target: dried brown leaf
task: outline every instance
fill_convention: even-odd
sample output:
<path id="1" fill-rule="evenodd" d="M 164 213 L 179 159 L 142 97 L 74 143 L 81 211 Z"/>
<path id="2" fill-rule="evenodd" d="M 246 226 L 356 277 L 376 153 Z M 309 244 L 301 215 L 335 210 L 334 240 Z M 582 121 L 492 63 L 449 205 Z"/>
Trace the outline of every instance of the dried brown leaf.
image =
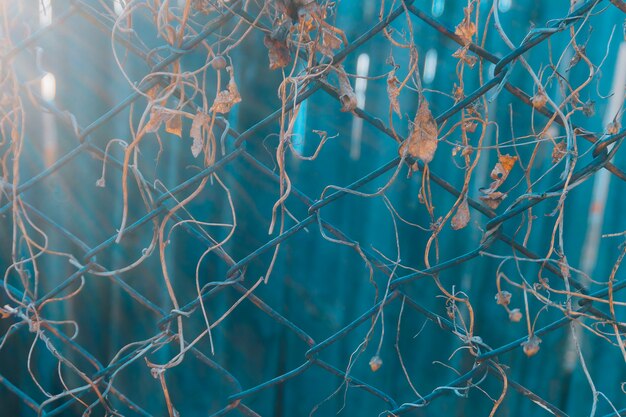
<path id="1" fill-rule="evenodd" d="M 470 218 L 470 214 L 467 199 L 464 199 L 457 209 L 456 213 L 453 217 L 451 221 L 451 226 L 453 230 L 458 230 L 466 227 L 469 222 Z"/>
<path id="2" fill-rule="evenodd" d="M 343 66 L 337 66 L 337 73 L 339 81 L 339 97 L 342 104 L 341 112 L 350 112 L 357 108 L 357 98 L 355 92 L 353 90 Z"/>
<path id="3" fill-rule="evenodd" d="M 401 119 L 401 113 L 400 106 L 398 98 L 400 93 L 399 86 L 399 81 L 395 74 L 395 69 L 388 74 L 387 81 L 387 92 L 390 102 L 391 108 Z"/>
<path id="4" fill-rule="evenodd" d="M 179 114 L 175 114 L 166 120 L 166 126 L 165 128 L 166 132 L 177 135 L 177 136 L 182 137 L 182 116 Z"/>
<path id="5" fill-rule="evenodd" d="M 476 25 L 471 20 L 471 15 L 473 8 L 473 4 L 470 4 L 468 7 L 464 8 L 464 19 L 456 26 L 455 30 L 455 34 L 460 37 L 462 41 L 466 44 L 471 43 L 473 36 L 477 33 Z"/>
<path id="6" fill-rule="evenodd" d="M 429 109 L 429 105 L 426 99 L 422 99 L 415 117 L 413 125 L 413 129 L 409 136 L 402 144 L 399 149 L 400 156 L 406 154 L 414 159 L 418 159 L 425 163 L 430 163 L 434 157 L 438 142 L 437 137 L 438 133 L 437 124 Z"/>
<path id="7" fill-rule="evenodd" d="M 211 111 L 215 111 L 217 113 L 227 113 L 231 110 L 233 106 L 241 101 L 241 97 L 238 91 L 237 85 L 236 85 L 233 72 L 232 67 L 227 67 L 227 69 L 230 74 L 230 79 L 226 90 L 223 90 L 218 93 L 210 110 Z"/>

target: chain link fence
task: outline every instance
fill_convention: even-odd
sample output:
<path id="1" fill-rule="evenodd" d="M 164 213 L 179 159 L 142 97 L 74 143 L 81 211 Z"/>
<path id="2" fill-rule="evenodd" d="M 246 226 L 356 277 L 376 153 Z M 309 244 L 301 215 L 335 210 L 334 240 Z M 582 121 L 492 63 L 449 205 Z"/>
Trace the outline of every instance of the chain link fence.
<path id="1" fill-rule="evenodd" d="M 625 3 L 619 0 L 559 3 L 556 14 L 523 33 L 510 2 L 416 2 L 213 1 L 2 1 L 2 164 L 2 261 L 4 273 L 0 328 L 0 398 L 7 415 L 330 415 L 340 412 L 350 415 L 588 415 L 623 415 L 624 335 L 621 262 L 624 254 L 620 192 L 626 173 L 619 167 L 626 55 L 623 40 Z M 609 189 L 616 202 L 615 221 L 604 228 Z"/>

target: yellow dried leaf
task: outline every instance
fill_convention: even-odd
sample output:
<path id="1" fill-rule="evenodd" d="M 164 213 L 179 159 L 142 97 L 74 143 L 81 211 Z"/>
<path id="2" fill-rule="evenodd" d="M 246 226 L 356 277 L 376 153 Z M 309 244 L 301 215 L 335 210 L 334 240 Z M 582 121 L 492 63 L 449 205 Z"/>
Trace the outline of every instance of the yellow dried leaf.
<path id="1" fill-rule="evenodd" d="M 455 34 L 457 34 L 465 43 L 469 43 L 472 41 L 472 37 L 476 34 L 476 25 L 472 22 L 463 22 L 457 26 L 455 30 Z"/>
<path id="2" fill-rule="evenodd" d="M 166 122 L 166 126 L 165 128 L 166 132 L 174 134 L 180 137 L 182 137 L 182 116 L 179 114 L 175 114 L 171 116 L 173 117 L 168 118 Z"/>
<path id="3" fill-rule="evenodd" d="M 499 163 L 498 161 L 491 172 L 490 176 L 493 181 L 488 189 L 483 191 L 485 194 L 489 194 L 497 190 L 504 182 L 517 161 L 517 156 L 512 156 L 504 154 L 499 156 Z"/>
<path id="4" fill-rule="evenodd" d="M 475 23 L 471 21 L 471 15 L 473 7 L 473 2 L 468 7 L 464 8 L 464 19 L 456 26 L 455 30 L 455 34 L 460 37 L 465 44 L 471 43 L 473 37 L 477 32 Z"/>
<path id="5" fill-rule="evenodd" d="M 518 158 L 517 156 L 512 156 L 504 154 L 503 154 L 499 156 L 499 162 L 502 167 L 507 174 L 511 171 L 515 164 Z"/>
<path id="6" fill-rule="evenodd" d="M 467 199 L 464 199 L 457 209 L 456 213 L 453 217 L 451 221 L 451 226 L 453 230 L 458 230 L 466 227 L 469 222 L 470 218 L 470 214 Z"/>
<path id="7" fill-rule="evenodd" d="M 413 125 L 413 129 L 409 136 L 402 144 L 399 149 L 400 156 L 406 154 L 414 159 L 418 159 L 427 164 L 431 162 L 434 157 L 438 142 L 437 137 L 438 133 L 437 124 L 429 109 L 429 105 L 426 99 L 422 99 L 415 117 Z"/>

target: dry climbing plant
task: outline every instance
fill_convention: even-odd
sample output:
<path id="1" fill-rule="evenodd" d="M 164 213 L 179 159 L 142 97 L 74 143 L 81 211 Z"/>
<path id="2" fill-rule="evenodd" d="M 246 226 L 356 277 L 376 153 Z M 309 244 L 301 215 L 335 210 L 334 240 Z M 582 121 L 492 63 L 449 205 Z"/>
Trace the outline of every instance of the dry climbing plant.
<path id="1" fill-rule="evenodd" d="M 180 365 L 190 351 L 223 376 L 228 372 L 214 361 L 213 331 L 246 299 L 252 299 L 258 286 L 273 284 L 272 272 L 279 254 L 294 233 L 315 228 L 326 241 L 354 249 L 365 265 L 365 274 L 376 289 L 371 308 L 320 344 L 256 297 L 253 303 L 309 344 L 305 365 L 256 387 L 237 388 L 217 415 L 236 409 L 247 415 L 257 415 L 244 401 L 265 387 L 285 383 L 314 365 L 341 377 L 343 382 L 312 410 L 351 387 L 363 388 L 387 401 L 386 415 L 398 415 L 427 405 L 449 390 L 463 397 L 472 389 L 482 392 L 493 402 L 493 416 L 511 387 L 558 416 L 559 408 L 513 381 L 497 355 L 519 347 L 528 357 L 539 353 L 542 334 L 570 325 L 570 341 L 593 391 L 592 413 L 601 398 L 611 403 L 594 385 L 581 350 L 581 338 L 594 334 L 620 349 L 626 361 L 623 324 L 616 313 L 625 306 L 613 296 L 626 285 L 619 278 L 624 246 L 609 277 L 596 277 L 569 264 L 564 247 L 564 214 L 568 193 L 604 170 L 623 181 L 626 175 L 611 162 L 624 136 L 621 120 L 623 97 L 612 120 L 600 131 L 573 125 L 577 115 L 592 116 L 595 105 L 583 98 L 583 90 L 594 86 L 605 64 L 587 58 L 585 36 L 591 16 L 613 7 L 625 11 L 621 0 L 573 2 L 561 17 L 530 31 L 522 41 L 514 44 L 501 20 L 497 0 L 483 14 L 481 0 L 467 0 L 462 18 L 451 31 L 408 1 L 381 1 L 376 25 L 351 40 L 337 23 L 338 3 L 327 1 L 297 0 L 254 1 L 250 0 L 122 1 L 116 3 L 75 1 L 67 12 L 94 21 L 109 33 L 118 76 L 124 78 L 133 92 L 117 109 L 129 108 L 128 137 L 111 138 L 102 150 L 88 136 L 118 110 L 83 128 L 72 114 L 41 99 L 36 88 L 40 75 L 25 80 L 13 64 L 15 56 L 31 47 L 41 35 L 34 31 L 17 42 L 12 40 L 26 6 L 6 1 L 2 1 L 0 150 L 3 213 L 10 213 L 11 251 L 1 256 L 11 260 L 4 273 L 2 319 L 9 323 L 0 341 L 0 355 L 6 342 L 24 325 L 32 332 L 30 353 L 39 342 L 57 359 L 60 370 L 77 375 L 83 384 L 70 388 L 58 373 L 65 390 L 50 393 L 40 384 L 29 353 L 27 367 L 34 385 L 47 400 L 36 403 L 27 392 L 0 377 L 0 382 L 39 414 L 54 415 L 69 403 L 80 403 L 86 413 L 99 406 L 109 415 L 122 415 L 111 399 L 140 414 L 148 414 L 115 386 L 117 374 L 130 363 L 143 362 L 160 384 L 170 417 L 179 415 L 166 383 L 169 370 Z M 138 227 L 151 228 L 151 238 L 137 258 L 115 269 L 94 261 L 95 251 L 25 202 L 23 192 L 39 180 L 63 168 L 60 162 L 45 169 L 41 177 L 21 178 L 26 115 L 24 101 L 54 115 L 78 136 L 80 150 L 97 156 L 103 175 L 93 186 L 108 188 L 106 170 L 119 169 L 121 210 L 116 233 L 101 246 L 123 243 Z M 311 155 L 303 155 L 294 146 L 296 125 L 303 102 L 320 89 L 337 100 L 338 109 L 368 122 L 398 150 L 395 160 L 348 186 L 325 184 L 320 195 L 309 198 L 293 186 L 287 162 L 293 158 L 312 163 L 338 133 L 311 129 L 320 139 Z M 151 339 L 128 342 L 109 362 L 86 371 L 62 352 L 73 348 L 86 355 L 74 339 L 79 327 L 74 320 L 58 321 L 42 315 L 44 305 L 68 303 L 86 289 L 88 276 L 104 276 L 156 313 L 162 327 Z M 460 344 L 450 357 L 469 353 L 473 363 L 451 383 L 420 395 L 406 367 L 398 342 L 405 309 L 412 309 L 455 336 Z M 268 216 L 270 241 L 240 261 L 233 259 L 225 249 L 237 231 L 238 213 L 222 167 L 241 157 L 279 187 Z M 439 278 L 442 271 L 482 255 L 501 260 L 493 276 L 495 303 L 504 309 L 513 327 L 525 324 L 527 336 L 502 347 L 489 347 L 476 332 L 475 305 L 469 292 Z M 274 90 L 282 105 L 267 118 L 240 134 L 230 128 L 229 114 L 248 99 L 237 83 L 246 61 L 236 50 L 244 43 L 261 40 L 268 56 L 264 65 L 282 76 Z M 321 209 L 346 195 L 383 201 L 393 225 L 395 253 L 357 242 L 321 217 Z M 416 398 L 396 400 L 353 378 L 353 368 L 381 328 L 376 353 L 367 359 L 372 373 L 385 367 L 380 352 L 392 345 L 384 336 L 385 311 L 393 303 L 400 303 L 395 349 L 406 380 Z M 373 36 L 384 37 L 390 48 L 385 71 L 367 78 L 370 83 L 380 83 L 388 98 L 388 113 L 372 116 L 361 107 L 353 87 L 357 76 L 346 70 L 345 60 Z M 418 70 L 422 59 L 415 25 L 430 25 L 459 46 L 454 52 L 456 81 L 449 91 L 424 87 Z M 195 300 L 182 305 L 171 276 L 170 238 L 176 228 L 195 230 L 205 248 L 195 267 Z M 156 162 L 142 157 L 141 149 L 158 146 L 160 155 L 169 149 L 166 133 L 184 139 L 200 173 L 184 184 L 169 188 L 158 178 L 149 179 L 148 168 Z M 157 256 L 168 298 L 165 308 L 153 305 L 119 277 Z M 491 104 L 506 89 L 531 109 L 532 136 L 518 137 L 490 114 Z M 428 214 L 428 221 L 413 222 L 396 207 L 391 191 L 413 174 L 419 176 L 417 198 Z M 527 246 L 533 236 L 534 206 L 546 200 L 556 202 L 548 251 L 534 254 Z M 369 329 L 341 369 L 332 368 L 316 355 L 365 322 Z M 229 208 L 225 219 L 197 219 L 187 209 L 208 186 L 219 190 Z M 242 147 L 263 126 L 277 121 L 273 171 Z M 482 227 L 477 248 L 451 259 L 439 236 L 448 229 L 456 231 Z M 67 259 L 76 271 L 61 284 L 42 294 L 41 281 L 48 279 L 38 264 L 43 254 Z M 429 311 L 405 291 L 410 282 L 428 277 L 438 289 L 444 305 L 441 312 Z M 403 262 L 399 228 L 403 227 L 424 234 L 423 268 Z M 539 69 L 528 62 L 525 53 L 560 32 L 569 36 L 566 48 L 552 49 Z M 216 318 L 207 311 L 210 297 L 228 287 L 236 288 L 240 297 Z M 200 271 L 209 254 L 217 254 L 230 269 L 222 280 L 208 282 Z M 453 186 L 431 166 L 439 159 L 462 171 L 462 182 Z M 48 245 L 50 229 L 84 249 L 84 253 L 63 252 Z M 262 277 L 246 276 L 247 264 L 269 250 L 273 254 Z M 144 60 L 151 70 L 138 80 L 131 75 L 129 54 Z M 533 82 L 528 95 L 510 82 L 513 67 Z M 502 380 L 500 393 L 494 398 L 480 388 L 488 374 Z M 309 206 L 308 218 L 300 218 L 288 209 L 295 195 Z M 539 328 L 538 318 L 549 309 L 563 311 L 561 320 Z M 575 67 L 585 68 L 589 77 L 575 86 L 563 74 Z M 488 34 L 502 40 L 501 58 L 484 49 Z M 176 346 L 167 360 L 157 364 L 147 357 L 171 344 Z M 451 104 L 445 111 L 435 115 L 430 100 L 439 95 Z M 521 213 L 514 236 L 505 234 L 503 223 Z M 200 317 L 205 329 L 197 335 L 189 331 L 188 319 Z M 434 205 L 438 193 L 450 193 L 455 200 L 446 206 Z M 385 184 L 370 192 L 359 189 L 382 175 Z M 142 204 L 147 216 L 133 222 L 128 212 Z M 192 51 L 207 58 L 182 65 L 181 57 Z M 511 253 L 503 255 L 491 247 L 497 240 L 511 247 Z M 540 167 L 541 151 L 548 149 L 552 159 L 545 170 Z M 523 264 L 539 264 L 537 277 L 525 275 Z M 554 170 L 560 181 L 547 188 L 543 180 Z M 473 75 L 481 87 L 468 92 L 465 82 Z M 141 19 L 149 21 L 152 33 L 135 27 Z M 582 140 L 593 144 L 582 153 L 579 146 Z M 210 351 L 202 351 L 199 343 L 209 340 Z M 130 183 L 135 183 L 140 195 L 131 194 Z M 616 55 L 609 42 L 605 56 Z M 623 36 L 617 24 L 611 36 Z M 71 161 L 73 152 L 56 161 Z M 494 140 L 488 141 L 490 129 L 495 131 Z M 149 48 L 156 38 L 160 46 Z"/>

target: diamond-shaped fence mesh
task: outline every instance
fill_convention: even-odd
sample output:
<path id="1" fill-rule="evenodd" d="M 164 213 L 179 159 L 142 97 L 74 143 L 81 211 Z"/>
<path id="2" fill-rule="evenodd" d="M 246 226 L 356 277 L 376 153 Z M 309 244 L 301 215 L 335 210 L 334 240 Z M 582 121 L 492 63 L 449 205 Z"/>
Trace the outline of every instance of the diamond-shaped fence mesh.
<path id="1" fill-rule="evenodd" d="M 6 1 L 1 1 L 1 241 L 0 400 L 3 415 L 116 415 L 120 416 L 273 415 L 624 415 L 626 371 L 621 263 L 624 255 L 624 156 L 618 151 L 626 133 L 621 126 L 626 72 L 624 1 L 519 2 L 514 0 L 334 2 L 292 0 Z"/>

